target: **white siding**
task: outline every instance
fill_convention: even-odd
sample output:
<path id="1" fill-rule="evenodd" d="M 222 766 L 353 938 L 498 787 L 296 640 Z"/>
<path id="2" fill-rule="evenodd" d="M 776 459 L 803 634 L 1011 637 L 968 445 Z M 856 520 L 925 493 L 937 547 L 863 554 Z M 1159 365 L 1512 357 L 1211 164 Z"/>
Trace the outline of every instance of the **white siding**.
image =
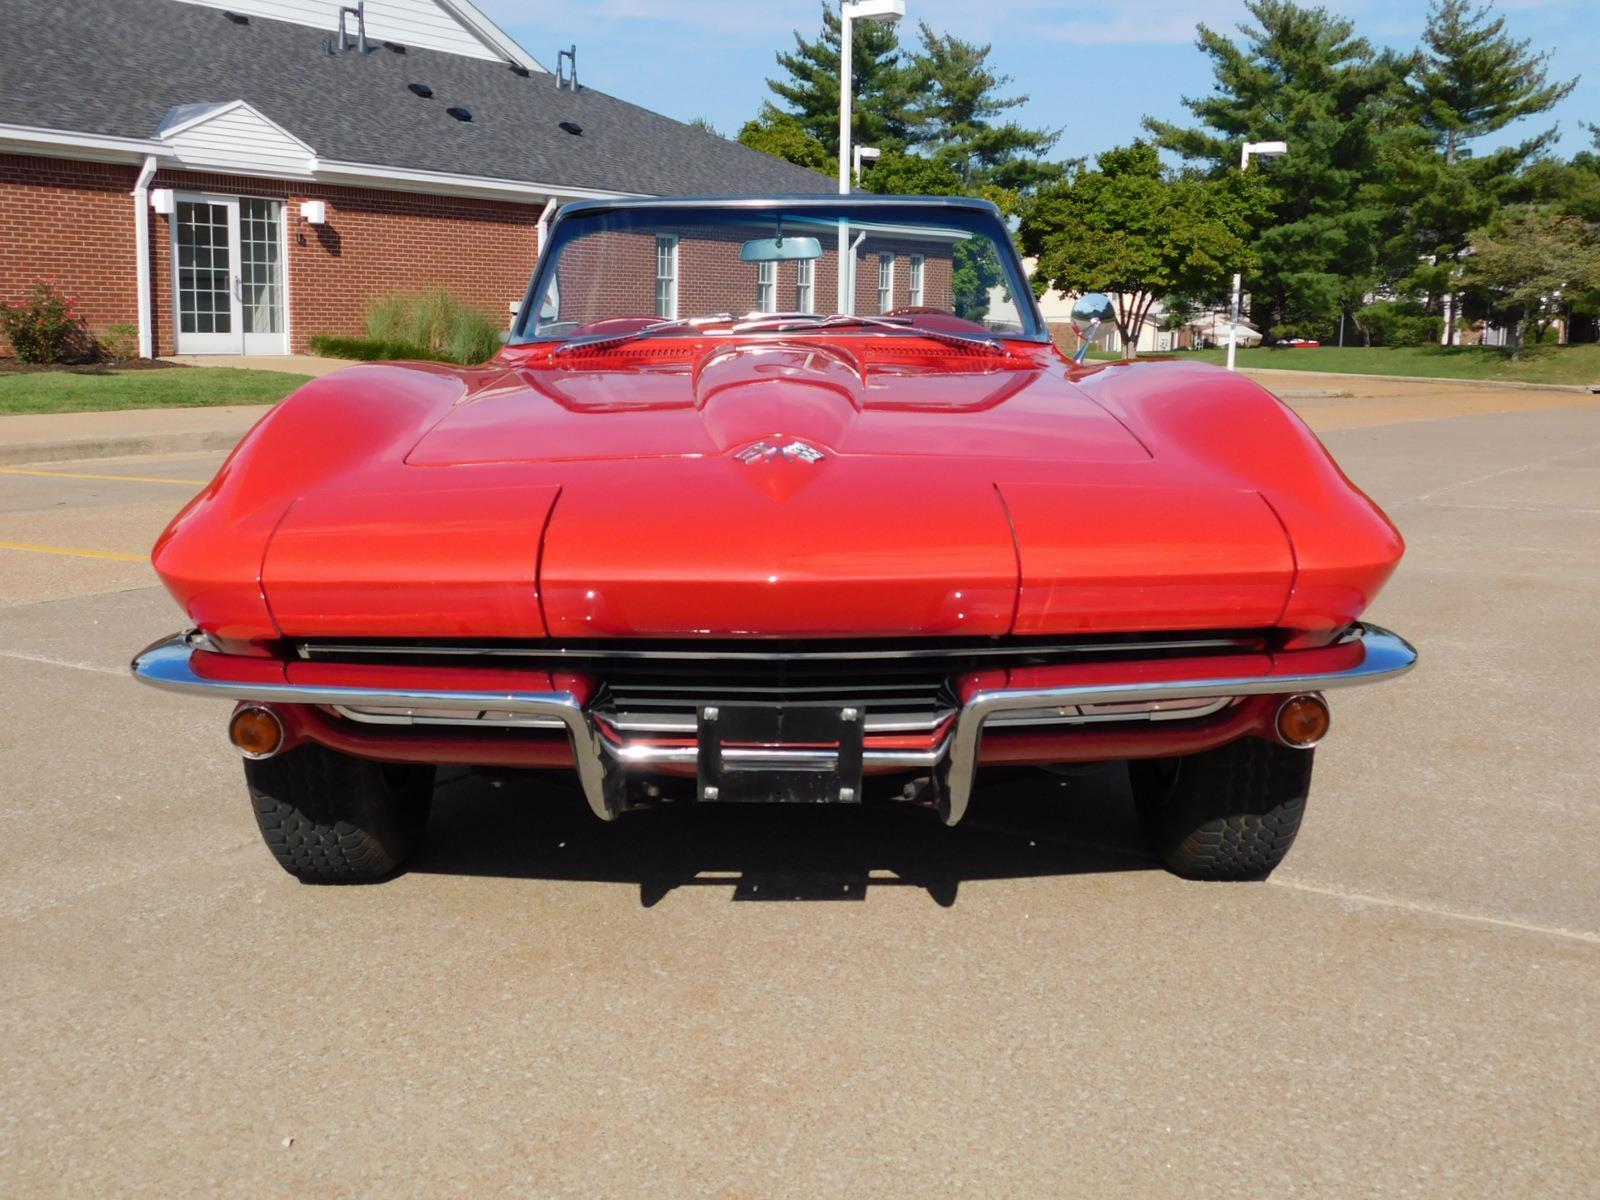
<path id="1" fill-rule="evenodd" d="M 162 137 L 177 158 L 187 166 L 208 167 L 268 175 L 308 175 L 311 170 L 313 154 L 307 147 L 244 103 L 222 109 L 217 114 Z"/>
<path id="2" fill-rule="evenodd" d="M 369 41 L 388 40 L 411 47 L 485 59 L 507 61 L 511 56 L 475 31 L 436 0 L 366 0 L 366 24 Z M 331 35 L 337 32 L 341 0 L 183 0 L 190 3 L 246 15 L 311 26 Z M 354 38 L 355 21 L 347 17 L 347 27 Z M 539 66 L 524 58 L 525 65 Z M 471 4 L 461 4 L 462 9 L 471 9 Z M 348 0 L 349 7 L 355 7 L 355 0 Z"/>

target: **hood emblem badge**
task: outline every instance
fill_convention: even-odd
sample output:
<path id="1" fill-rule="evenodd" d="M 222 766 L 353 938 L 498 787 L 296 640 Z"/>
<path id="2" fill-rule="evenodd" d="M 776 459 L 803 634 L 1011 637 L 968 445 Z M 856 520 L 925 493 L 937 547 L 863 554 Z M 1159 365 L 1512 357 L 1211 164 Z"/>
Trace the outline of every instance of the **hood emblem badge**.
<path id="1" fill-rule="evenodd" d="M 767 463 L 780 459 L 786 461 L 800 461 L 814 464 L 827 456 L 823 452 L 803 441 L 797 439 L 781 445 L 764 440 L 755 442 L 734 455 L 740 461 L 747 464 Z"/>

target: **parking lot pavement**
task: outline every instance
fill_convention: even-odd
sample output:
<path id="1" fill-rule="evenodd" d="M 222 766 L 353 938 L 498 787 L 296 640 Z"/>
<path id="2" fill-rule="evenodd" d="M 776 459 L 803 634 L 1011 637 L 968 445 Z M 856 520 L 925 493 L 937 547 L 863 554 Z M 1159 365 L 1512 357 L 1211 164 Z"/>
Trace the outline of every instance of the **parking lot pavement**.
<path id="1" fill-rule="evenodd" d="M 406 876 L 372 889 L 306 889 L 279 871 L 259 843 L 216 705 L 141 690 L 124 676 L 127 655 L 182 620 L 138 558 L 219 455 L 50 465 L 51 475 L 0 474 L 0 1079 L 0 1195 L 763 1195 L 908 1194 L 1592 1196 L 1600 1162 L 1600 792 L 1590 726 L 1600 706 L 1600 404 L 1550 404 L 1419 419 L 1403 394 L 1384 425 L 1308 414 L 1353 478 L 1389 509 L 1411 544 L 1405 564 L 1371 616 L 1419 642 L 1423 665 L 1395 685 L 1339 695 L 1302 837 L 1268 885 L 1189 885 L 1155 870 L 1138 843 L 1121 774 L 991 784 L 955 831 L 903 812 L 745 809 L 644 813 L 605 827 L 560 783 L 527 792 L 447 775 L 437 791 L 429 848 Z"/>

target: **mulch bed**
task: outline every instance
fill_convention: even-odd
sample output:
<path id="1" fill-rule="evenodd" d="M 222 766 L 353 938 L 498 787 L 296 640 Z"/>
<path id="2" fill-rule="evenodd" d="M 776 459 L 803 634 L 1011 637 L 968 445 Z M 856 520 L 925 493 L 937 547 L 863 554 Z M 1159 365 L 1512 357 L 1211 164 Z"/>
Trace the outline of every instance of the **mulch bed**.
<path id="1" fill-rule="evenodd" d="M 170 369 L 184 369 L 185 365 L 157 360 L 131 360 L 116 363 L 32 364 L 23 363 L 14 358 L 0 358 L 0 375 L 12 374 L 53 373 L 100 375 L 135 370 Z"/>

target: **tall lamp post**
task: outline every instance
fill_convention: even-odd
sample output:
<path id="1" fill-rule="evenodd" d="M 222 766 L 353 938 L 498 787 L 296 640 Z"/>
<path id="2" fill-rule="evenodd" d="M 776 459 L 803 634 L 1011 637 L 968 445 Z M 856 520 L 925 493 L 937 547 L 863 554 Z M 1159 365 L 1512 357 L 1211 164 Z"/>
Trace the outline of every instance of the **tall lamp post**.
<path id="1" fill-rule="evenodd" d="M 906 0 L 841 0 L 838 178 L 838 192 L 842 195 L 850 193 L 853 158 L 851 150 L 851 114 L 852 92 L 853 24 L 857 19 L 893 24 L 906 15 Z M 847 222 L 841 220 L 838 225 L 838 313 L 849 313 L 853 307 L 853 291 L 850 278 L 853 273 L 853 264 L 847 257 L 853 254 Z M 859 160 L 854 164 L 859 173 Z"/>
<path id="2" fill-rule="evenodd" d="M 1242 273 L 1235 273 L 1232 282 L 1232 297 L 1228 349 L 1226 366 L 1229 371 L 1235 370 L 1236 349 L 1238 324 L 1240 317 L 1242 286 Z M 1287 153 L 1287 143 L 1283 141 L 1265 141 L 1261 142 L 1245 142 L 1241 148 L 1240 170 L 1245 171 L 1252 156 L 1265 157 L 1278 157 Z"/>
<path id="3" fill-rule="evenodd" d="M 840 10 L 841 20 L 838 184 L 839 194 L 846 194 L 851 190 L 850 171 L 852 162 L 851 147 L 852 61 L 853 55 L 853 23 L 858 19 L 894 24 L 906 16 L 906 0 L 841 0 Z"/>

